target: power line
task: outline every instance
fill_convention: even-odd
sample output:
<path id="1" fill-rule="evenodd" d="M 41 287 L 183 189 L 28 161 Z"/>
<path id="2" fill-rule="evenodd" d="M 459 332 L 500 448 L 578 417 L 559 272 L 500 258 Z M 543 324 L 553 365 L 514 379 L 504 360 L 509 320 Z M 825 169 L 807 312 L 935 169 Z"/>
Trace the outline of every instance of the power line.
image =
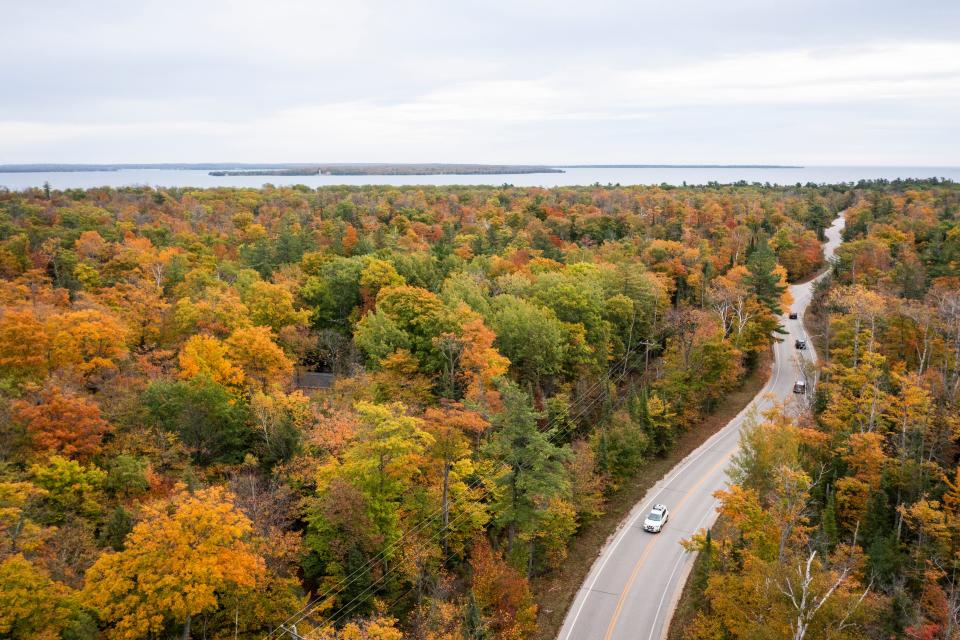
<path id="1" fill-rule="evenodd" d="M 343 586 L 347 586 L 353 582 L 359 574 L 367 569 L 377 561 L 385 557 L 387 553 L 395 549 L 407 536 L 418 532 L 438 515 L 442 512 L 442 508 L 437 508 L 434 512 L 424 517 L 401 537 L 380 552 L 361 567 L 357 568 L 354 572 L 340 580 L 336 585 L 329 587 L 322 593 L 313 598 L 310 602 L 288 618 L 281 624 L 286 625 L 295 617 L 329 595 L 334 591 Z M 596 382 L 583 394 L 585 398 L 604 383 L 602 379 Z M 467 489 L 472 490 L 478 488 L 485 478 L 481 476 L 468 485 Z M 557 421 L 555 420 L 546 426 L 548 430 Z M 581 417 L 584 412 L 580 412 L 574 419 Z M 630 349 L 625 356 L 624 363 L 629 356 Z"/>
<path id="2" fill-rule="evenodd" d="M 351 600 L 336 614 L 330 619 L 330 623 L 334 625 L 344 620 L 358 608 L 362 605 L 362 598 L 369 595 L 369 591 L 385 580 L 394 569 L 391 569 L 379 578 Z M 418 550 L 423 550 L 427 544 L 432 543 L 442 532 L 438 532 L 419 547 Z M 411 586 L 407 591 L 391 603 L 390 607 L 411 592 L 416 586 Z M 454 554 L 449 552 L 442 560 L 445 562 L 450 559 Z M 617 379 L 617 383 L 627 374 L 625 369 Z M 488 490 L 479 497 L 483 498 L 490 491 Z M 299 619 L 302 620 L 310 615 L 308 613 Z M 591 404 L 591 406 L 600 400 L 597 398 Z M 461 513 L 457 518 L 464 516 Z"/>
<path id="3" fill-rule="evenodd" d="M 310 615 L 316 604 L 344 586 L 348 586 L 357 580 L 360 573 L 368 568 L 411 535 L 421 530 L 435 518 L 443 509 L 438 509 L 424 518 L 416 525 L 397 540 L 347 577 L 314 598 L 284 622 L 280 628 L 298 623 Z M 368 592 L 386 579 L 395 569 L 391 568 L 345 605 L 333 618 L 334 623 L 359 606 L 361 600 Z M 552 445 L 554 439 L 568 432 L 575 426 L 573 422 L 581 417 L 603 398 L 598 397 L 589 401 L 588 405 L 581 408 L 578 414 L 571 419 L 571 423 L 566 429 L 555 432 L 548 440 Z M 608 371 L 603 377 L 592 385 L 584 394 L 583 402 L 587 402 L 592 392 L 609 382 L 612 372 Z M 618 382 L 623 379 L 628 371 L 629 359 L 633 352 L 633 344 L 624 355 L 622 371 L 615 381 Z M 466 515 L 461 513 L 442 531 L 437 532 L 423 544 L 431 543 Z M 468 490 L 477 489 L 487 478 L 481 476 L 468 486 Z M 487 488 L 477 499 L 483 499 L 491 492 Z M 556 419 L 548 424 L 545 430 L 549 430 L 557 421 Z M 453 555 L 449 554 L 444 561 Z M 272 637 L 272 633 L 266 637 Z"/>

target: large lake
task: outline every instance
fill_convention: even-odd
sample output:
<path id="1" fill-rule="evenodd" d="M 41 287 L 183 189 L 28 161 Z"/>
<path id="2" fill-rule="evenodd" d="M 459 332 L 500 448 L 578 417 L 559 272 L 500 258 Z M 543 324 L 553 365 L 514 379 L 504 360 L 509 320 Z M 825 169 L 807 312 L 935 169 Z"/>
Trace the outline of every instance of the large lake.
<path id="1" fill-rule="evenodd" d="M 339 176 L 210 176 L 206 170 L 134 169 L 113 171 L 44 172 L 28 173 L 0 173 L 0 187 L 16 190 L 41 186 L 47 181 L 55 189 L 146 185 L 164 187 L 259 187 L 267 183 L 279 186 L 301 184 L 310 186 L 387 184 L 392 185 L 500 185 L 506 183 L 518 186 L 539 186 L 544 187 L 601 184 L 686 184 L 695 185 L 711 182 L 728 183 L 741 181 L 777 184 L 855 182 L 861 179 L 932 178 L 948 178 L 960 183 L 960 167 L 843 167 L 814 166 L 799 168 L 706 168 L 696 167 L 636 168 L 569 168 L 563 173 L 484 175 Z"/>

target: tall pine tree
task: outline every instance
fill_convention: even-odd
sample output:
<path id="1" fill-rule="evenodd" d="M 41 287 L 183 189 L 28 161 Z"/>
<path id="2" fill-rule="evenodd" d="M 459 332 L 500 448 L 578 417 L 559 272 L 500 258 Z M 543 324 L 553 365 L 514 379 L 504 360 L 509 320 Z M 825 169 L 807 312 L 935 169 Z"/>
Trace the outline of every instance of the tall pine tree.
<path id="1" fill-rule="evenodd" d="M 567 447 L 556 447 L 537 427 L 538 414 L 534 410 L 527 395 L 513 383 L 506 383 L 501 390 L 504 402 L 504 410 L 494 418 L 496 432 L 486 452 L 506 467 L 506 472 L 497 479 L 501 489 L 494 507 L 497 522 L 507 530 L 507 553 L 512 550 L 517 534 L 533 531 L 550 497 L 565 494 L 570 488 L 563 464 L 570 456 Z"/>
<path id="2" fill-rule="evenodd" d="M 746 279 L 752 293 L 775 315 L 781 315 L 780 299 L 786 288 L 784 285 L 780 284 L 780 276 L 776 273 L 777 261 L 776 256 L 770 248 L 766 237 L 762 236 L 757 240 L 756 245 L 747 263 L 749 273 Z"/>

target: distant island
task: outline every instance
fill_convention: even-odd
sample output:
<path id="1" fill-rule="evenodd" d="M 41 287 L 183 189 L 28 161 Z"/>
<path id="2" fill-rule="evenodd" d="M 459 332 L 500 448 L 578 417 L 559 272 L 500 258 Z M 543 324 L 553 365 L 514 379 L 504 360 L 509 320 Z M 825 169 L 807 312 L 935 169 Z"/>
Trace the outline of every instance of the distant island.
<path id="1" fill-rule="evenodd" d="M 346 176 L 353 175 L 492 175 L 513 174 L 564 173 L 564 169 L 541 165 L 474 164 L 420 163 L 342 163 L 333 164 L 301 163 L 252 164 L 246 163 L 161 163 L 139 164 L 39 164 L 0 164 L 0 173 L 71 172 L 109 172 L 136 169 L 185 170 L 204 170 L 213 176 L 297 176 L 330 175 Z"/>
<path id="2" fill-rule="evenodd" d="M 308 165 L 274 164 L 209 163 L 134 163 L 100 164 L 41 163 L 40 163 L 31 164 L 0 164 L 0 173 L 68 172 L 110 172 L 135 169 L 186 170 L 206 170 L 251 168 L 249 169 L 266 168 L 281 168 Z"/>
<path id="3" fill-rule="evenodd" d="M 567 169 L 660 169 L 664 168 L 687 169 L 693 168 L 706 169 L 803 169 L 801 165 L 749 164 L 580 164 L 558 165 L 419 163 L 168 163 L 78 164 L 37 163 L 33 164 L 0 164 L 0 173 L 112 172 L 124 170 L 150 169 L 155 170 L 192 170 L 207 171 L 210 176 L 313 176 L 317 175 L 348 176 L 378 175 L 383 176 L 416 175 L 492 175 L 565 173 Z"/>
<path id="4" fill-rule="evenodd" d="M 563 169 L 536 165 L 496 165 L 474 164 L 411 164 L 350 163 L 346 164 L 315 165 L 311 166 L 294 166 L 282 168 L 230 169 L 209 170 L 209 176 L 242 176 L 246 175 L 269 176 L 302 176 L 321 175 L 344 176 L 373 175 L 487 175 L 553 173 L 564 173 Z"/>

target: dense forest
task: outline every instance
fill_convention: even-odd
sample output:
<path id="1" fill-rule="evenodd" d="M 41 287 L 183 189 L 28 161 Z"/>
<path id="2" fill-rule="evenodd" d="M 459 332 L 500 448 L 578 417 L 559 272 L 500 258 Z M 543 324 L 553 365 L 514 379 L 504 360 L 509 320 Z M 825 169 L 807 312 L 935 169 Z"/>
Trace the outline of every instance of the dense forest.
<path id="1" fill-rule="evenodd" d="M 666 454 L 762 361 L 777 330 L 787 282 L 809 277 L 823 265 L 820 238 L 838 211 L 847 210 L 847 236 L 832 278 L 818 295 L 818 320 L 827 358 L 809 415 L 770 414 L 748 430 L 718 527 L 688 543 L 705 551 L 695 576 L 706 613 L 689 630 L 695 638 L 873 637 L 954 637 L 960 598 L 953 580 L 960 539 L 960 477 L 956 471 L 960 377 L 960 188 L 930 182 L 826 186 L 586 187 L 548 189 L 501 187 L 385 187 L 33 190 L 0 194 L 0 637 L 54 638 L 275 637 L 290 630 L 317 639 L 521 639 L 536 635 L 538 610 L 530 579 L 562 569 L 570 540 L 646 461 Z"/>
<path id="2" fill-rule="evenodd" d="M 810 325 L 822 358 L 816 395 L 803 410 L 779 408 L 756 418 L 743 435 L 728 490 L 719 492 L 721 520 L 711 531 L 696 535 L 686 543 L 701 552 L 692 583 L 700 612 L 684 632 L 687 639 L 882 638 L 952 639 L 960 637 L 960 448 L 960 188 L 896 189 L 877 184 L 874 189 L 857 197 L 847 210 L 844 240 L 828 278 L 819 284 Z"/>

